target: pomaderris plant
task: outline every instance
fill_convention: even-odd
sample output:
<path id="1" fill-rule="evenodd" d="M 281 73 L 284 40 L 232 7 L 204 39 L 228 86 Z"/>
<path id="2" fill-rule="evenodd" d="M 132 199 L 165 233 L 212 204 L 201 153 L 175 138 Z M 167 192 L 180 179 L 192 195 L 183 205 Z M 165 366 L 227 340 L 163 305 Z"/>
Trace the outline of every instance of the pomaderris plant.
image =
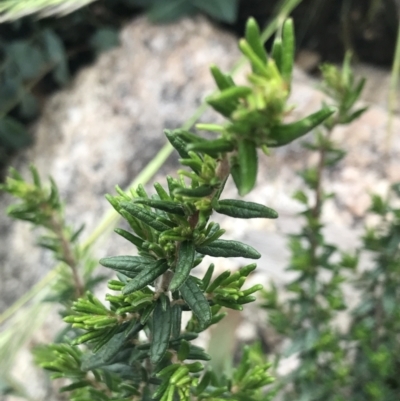
<path id="1" fill-rule="evenodd" d="M 272 381 L 266 362 L 251 348 L 244 350 L 241 362 L 229 377 L 219 379 L 204 363 L 213 357 L 191 342 L 203 331 L 224 318 L 223 308 L 241 310 L 246 303 L 253 302 L 261 284 L 248 288 L 245 280 L 256 267 L 252 262 L 235 272 L 225 271 L 217 277 L 213 276 L 214 265 L 210 265 L 202 279 L 197 276 L 195 268 L 203 262 L 203 256 L 260 258 L 260 252 L 241 242 L 222 239 L 225 230 L 210 220 L 214 212 L 237 218 L 277 218 L 277 212 L 264 205 L 241 200 L 225 199 L 223 193 L 225 183 L 231 174 L 241 196 L 247 195 L 256 184 L 259 148 L 268 155 L 271 148 L 285 145 L 309 132 L 334 114 L 335 108 L 326 107 L 297 122 L 286 124 L 283 120 L 292 108 L 288 104 L 291 85 L 295 43 L 292 20 L 285 22 L 269 56 L 265 51 L 256 22 L 251 18 L 247 24 L 245 38 L 239 42 L 239 47 L 251 66 L 247 85 L 237 86 L 232 78 L 213 65 L 211 71 L 219 91 L 208 99 L 208 104 L 227 119 L 224 125 L 198 124 L 197 129 L 215 132 L 215 139 L 207 140 L 196 134 L 181 129 L 165 131 L 166 137 L 179 154 L 182 168 L 176 177 L 166 177 L 166 187 L 156 182 L 154 194 L 148 194 L 142 185 L 127 193 L 117 187 L 117 196 L 107 195 L 109 202 L 129 225 L 131 230 L 115 229 L 116 233 L 130 242 L 137 250 L 131 255 L 104 257 L 99 263 L 117 272 L 117 277 L 107 283 L 110 291 L 104 304 L 91 293 L 81 294 L 65 312 L 64 321 L 71 327 L 62 342 L 41 347 L 36 351 L 36 359 L 42 367 L 53 372 L 53 378 L 69 379 L 69 384 L 63 388 L 73 401 L 140 400 L 182 401 L 197 400 L 266 400 L 265 386 Z M 12 179 L 3 188 L 26 201 L 24 192 L 13 191 Z M 182 327 L 182 315 L 186 311 L 191 317 L 186 327 Z"/>

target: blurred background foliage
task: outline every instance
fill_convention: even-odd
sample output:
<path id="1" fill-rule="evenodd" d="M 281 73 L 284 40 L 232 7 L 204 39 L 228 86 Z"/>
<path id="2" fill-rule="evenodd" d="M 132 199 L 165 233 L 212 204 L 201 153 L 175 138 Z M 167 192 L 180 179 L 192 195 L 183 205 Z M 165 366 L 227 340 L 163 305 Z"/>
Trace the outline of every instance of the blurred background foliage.
<path id="1" fill-rule="evenodd" d="M 72 76 L 83 66 L 94 61 L 98 54 L 118 45 L 118 31 L 126 21 L 144 12 L 151 20 L 158 23 L 167 23 L 187 15 L 202 13 L 238 35 L 242 35 L 245 22 L 252 14 L 262 26 L 268 21 L 282 2 L 278 0 L 74 0 L 0 0 L 0 170 L 4 169 L 11 155 L 32 143 L 33 139 L 28 129 L 30 123 L 38 117 L 45 100 L 49 94 L 67 84 Z M 359 60 L 389 67 L 393 60 L 400 6 L 398 0 L 302 0 L 292 15 L 296 22 L 298 49 L 307 49 L 317 53 L 322 61 L 342 61 L 345 48 L 353 51 Z"/>

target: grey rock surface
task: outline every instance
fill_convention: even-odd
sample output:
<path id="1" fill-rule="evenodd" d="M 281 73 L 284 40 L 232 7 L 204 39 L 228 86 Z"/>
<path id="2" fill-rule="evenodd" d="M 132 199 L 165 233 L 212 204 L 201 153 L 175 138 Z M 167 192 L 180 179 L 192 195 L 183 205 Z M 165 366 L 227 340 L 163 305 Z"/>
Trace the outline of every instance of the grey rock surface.
<path id="1" fill-rule="evenodd" d="M 238 57 L 236 39 L 212 26 L 204 19 L 184 19 L 175 25 L 156 27 L 141 19 L 133 21 L 122 30 L 120 47 L 103 55 L 93 66 L 88 67 L 77 76 L 69 88 L 58 93 L 49 100 L 41 119 L 35 128 L 36 145 L 14 164 L 26 174 L 28 163 L 34 163 L 44 175 L 50 174 L 54 177 L 67 204 L 66 212 L 68 220 L 73 224 L 86 223 L 84 237 L 89 235 L 109 206 L 102 195 L 113 191 L 114 185 L 127 186 L 131 181 L 166 142 L 162 133 L 164 128 L 177 128 L 191 116 L 206 94 L 210 93 L 214 85 L 208 70 L 210 63 L 215 63 L 227 71 Z M 398 135 L 387 137 L 387 114 L 383 106 L 373 105 L 363 117 L 346 128 L 337 129 L 333 136 L 349 153 L 340 166 L 327 173 L 326 181 L 327 189 L 337 192 L 337 197 L 328 204 L 324 215 L 328 239 L 347 249 L 355 248 L 371 192 L 384 192 L 392 181 L 400 180 L 399 152 L 400 142 Z M 289 277 L 284 268 L 288 255 L 284 234 L 298 230 L 299 219 L 295 214 L 302 209 L 290 196 L 302 184 L 295 172 L 313 162 L 313 157 L 302 149 L 297 142 L 286 148 L 275 151 L 271 157 L 261 157 L 257 188 L 246 198 L 275 208 L 281 216 L 277 221 L 241 221 L 215 216 L 227 230 L 226 237 L 244 241 L 262 251 L 258 273 L 251 279 L 266 284 L 272 279 L 281 286 Z M 54 264 L 47 253 L 34 247 L 34 237 L 27 225 L 11 222 L 1 213 L 0 228 L 2 239 L 0 243 L 0 310 L 4 310 L 50 270 Z M 291 100 L 297 107 L 293 115 L 299 116 L 316 111 L 323 97 L 316 89 L 316 83 L 297 70 Z M 114 235 L 103 239 L 95 249 L 96 256 L 128 253 L 133 251 Z M 157 175 L 162 182 L 166 172 L 172 172 L 177 165 L 175 154 Z M 238 267 L 244 260 L 226 261 L 218 259 L 218 268 Z M 42 385 L 31 383 L 29 391 L 39 398 L 45 394 Z M 231 181 L 226 188 L 225 198 L 238 197 Z M 393 132 L 400 132 L 400 120 L 398 116 L 393 119 Z M 216 115 L 208 111 L 202 118 L 209 122 L 215 121 Z M 263 321 L 253 309 L 249 309 L 249 319 Z M 10 198 L 3 196 L 0 201 L 2 213 Z M 49 338 L 42 333 L 33 342 Z M 22 368 L 18 364 L 17 377 Z"/>

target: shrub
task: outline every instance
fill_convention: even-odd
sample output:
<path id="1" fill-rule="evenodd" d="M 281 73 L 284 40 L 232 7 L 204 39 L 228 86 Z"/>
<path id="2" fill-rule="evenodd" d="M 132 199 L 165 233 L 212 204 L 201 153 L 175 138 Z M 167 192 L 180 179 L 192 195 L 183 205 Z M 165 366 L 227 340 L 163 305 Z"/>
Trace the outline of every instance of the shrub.
<path id="1" fill-rule="evenodd" d="M 148 195 L 142 185 L 127 193 L 117 187 L 117 195 L 106 195 L 109 202 L 128 224 L 131 230 L 116 229 L 117 233 L 134 245 L 139 255 L 108 256 L 99 263 L 117 272 L 117 278 L 107 282 L 112 293 L 106 295 L 109 307 L 102 303 L 91 291 L 96 281 L 91 274 L 94 264 L 79 243 L 79 231 L 68 227 L 63 216 L 63 208 L 54 182 L 49 189 L 43 186 L 36 171 L 32 167 L 33 183 L 28 183 L 13 169 L 2 189 L 21 199 L 20 203 L 10 207 L 8 212 L 12 217 L 30 222 L 46 230 L 38 244 L 53 251 L 56 258 L 64 263 L 65 275 L 57 284 L 55 297 L 66 306 L 62 314 L 67 325 L 59 343 L 41 346 L 35 353 L 38 364 L 52 373 L 52 377 L 69 379 L 69 384 L 61 388 L 74 400 L 160 399 L 164 401 L 198 399 L 266 400 L 269 396 L 263 388 L 272 381 L 267 364 L 255 348 L 246 348 L 240 363 L 229 377 L 219 378 L 200 362 L 211 359 L 204 349 L 192 343 L 199 333 L 221 320 L 225 315 L 221 308 L 242 310 L 244 304 L 255 301 L 254 293 L 261 289 L 261 284 L 246 289 L 246 278 L 256 268 L 255 264 L 246 265 L 234 273 L 227 271 L 213 278 L 214 264 L 210 265 L 202 279 L 191 274 L 193 269 L 202 262 L 204 256 L 259 258 L 258 250 L 240 242 L 221 239 L 225 231 L 209 218 L 215 212 L 237 218 L 277 218 L 277 213 L 263 204 L 222 198 L 225 182 L 231 174 L 241 196 L 246 196 L 256 184 L 259 148 L 268 154 L 271 148 L 283 146 L 302 136 L 325 121 L 330 124 L 333 115 L 341 117 L 334 108 L 325 106 L 311 115 L 287 125 L 282 121 L 290 109 L 287 103 L 291 86 L 294 52 L 294 37 L 292 20 L 286 21 L 275 41 L 271 59 L 265 52 L 257 24 L 251 18 L 247 25 L 245 38 L 239 42 L 239 47 L 251 66 L 252 71 L 248 76 L 248 85 L 236 85 L 231 77 L 213 66 L 211 70 L 219 91 L 206 101 L 228 120 L 224 125 L 198 124 L 197 129 L 214 132 L 217 139 L 207 140 L 186 130 L 165 130 L 166 137 L 180 155 L 180 162 L 187 170 L 179 170 L 177 178 L 167 177 L 167 188 L 156 182 L 154 195 Z M 181 322 L 183 311 L 192 316 L 184 329 Z"/>

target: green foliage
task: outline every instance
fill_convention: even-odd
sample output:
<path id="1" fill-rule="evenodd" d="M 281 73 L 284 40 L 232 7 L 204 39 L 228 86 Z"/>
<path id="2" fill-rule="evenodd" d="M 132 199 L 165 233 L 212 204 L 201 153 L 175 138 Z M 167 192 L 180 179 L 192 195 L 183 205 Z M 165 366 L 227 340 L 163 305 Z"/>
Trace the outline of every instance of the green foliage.
<path id="1" fill-rule="evenodd" d="M 52 252 L 54 259 L 62 263 L 60 273 L 60 278 L 53 288 L 53 294 L 48 297 L 48 301 L 57 301 L 69 307 L 72 300 L 81 295 L 87 290 L 91 290 L 102 278 L 92 276 L 96 264 L 79 244 L 79 237 L 84 227 L 82 226 L 77 229 L 68 226 L 65 221 L 63 204 L 60 199 L 56 183 L 51 178 L 49 188 L 43 185 L 36 169 L 31 165 L 32 183 L 26 182 L 16 170 L 10 168 L 10 174 L 4 184 L 0 185 L 0 190 L 10 193 L 13 197 L 20 199 L 20 203 L 9 206 L 6 212 L 10 217 L 31 223 L 35 227 L 41 230 L 41 234 L 37 236 L 37 245 Z"/>
<path id="2" fill-rule="evenodd" d="M 23 219 L 50 230 L 51 235 L 40 242 L 71 268 L 77 290 L 74 303 L 68 304 L 63 316 L 68 328 L 60 343 L 41 347 L 35 352 L 38 365 L 53 372 L 53 378 L 68 378 L 71 384 L 63 388 L 72 400 L 87 400 L 159 399 L 163 401 L 182 400 L 269 400 L 264 387 L 272 381 L 268 371 L 269 366 L 254 347 L 245 350 L 241 362 L 231 375 L 216 375 L 210 370 L 204 371 L 204 363 L 211 358 L 204 349 L 192 343 L 200 333 L 223 318 L 222 308 L 242 310 L 244 304 L 255 301 L 254 293 L 262 289 L 259 284 L 246 289 L 246 280 L 257 265 L 249 264 L 234 272 L 226 271 L 213 279 L 214 265 L 210 265 L 202 280 L 193 275 L 193 269 L 202 262 L 204 255 L 258 259 L 260 255 L 257 250 L 241 242 L 221 239 L 225 231 L 209 219 L 214 211 L 238 218 L 277 218 L 277 213 L 264 205 L 221 198 L 226 181 L 231 173 L 241 195 L 247 194 L 255 185 L 258 166 L 257 151 L 260 147 L 268 154 L 268 145 L 281 146 L 305 134 L 333 114 L 335 109 L 327 107 L 296 123 L 285 124 L 283 119 L 290 109 L 287 104 L 294 56 L 294 43 L 292 22 L 285 22 L 283 29 L 281 60 L 284 67 L 281 73 L 273 59 L 266 54 L 257 24 L 250 18 L 246 30 L 246 38 L 240 42 L 240 48 L 252 67 L 247 86 L 237 86 L 233 80 L 214 66 L 212 72 L 220 91 L 208 99 L 209 104 L 228 120 L 219 126 L 205 124 L 199 127 L 214 132 L 217 138 L 208 140 L 181 129 L 166 132 L 166 137 L 181 156 L 181 164 L 189 169 L 178 170 L 178 178 L 167 177 L 167 185 L 154 184 L 155 194 L 149 195 L 141 185 L 127 193 L 117 187 L 117 195 L 107 195 L 107 199 L 130 227 L 129 231 L 120 229 L 115 232 L 136 246 L 138 255 L 107 256 L 100 261 L 102 265 L 117 272 L 117 277 L 108 282 L 107 306 L 88 290 L 87 284 L 78 282 L 80 247 L 70 248 L 77 236 L 66 228 L 62 215 L 62 209 L 54 183 L 50 195 L 42 188 L 37 173 L 33 170 L 34 185 L 27 184 L 14 172 L 3 188 L 23 200 L 23 204 L 11 207 L 9 212 L 13 217 Z M 182 327 L 182 312 L 189 313 L 190 320 Z M 284 131 L 283 139 L 278 135 Z"/>
<path id="3" fill-rule="evenodd" d="M 363 78 L 356 83 L 350 66 L 350 58 L 347 54 L 341 71 L 332 65 L 323 65 L 321 69 L 324 79 L 322 88 L 334 102 L 338 112 L 324 122 L 325 129 L 317 132 L 313 143 L 305 143 L 304 147 L 317 154 L 317 164 L 300 171 L 304 187 L 293 195 L 305 208 L 300 214 L 305 222 L 299 234 L 290 236 L 291 261 L 287 269 L 298 273 L 297 277 L 284 287 L 289 296 L 284 302 L 280 301 L 276 285 L 264 292 L 265 306 L 268 310 L 270 324 L 284 337 L 290 339 L 290 344 L 282 356 L 296 354 L 299 362 L 297 368 L 277 382 L 277 392 L 287 400 L 350 400 L 360 401 L 397 400 L 400 388 L 398 377 L 399 367 L 399 341 L 400 315 L 396 306 L 399 301 L 399 243 L 400 237 L 398 199 L 400 195 L 399 184 L 393 185 L 387 198 L 372 194 L 370 212 L 378 216 L 378 223 L 366 229 L 361 248 L 352 254 L 343 252 L 335 246 L 327 242 L 324 236 L 322 214 L 325 201 L 335 195 L 325 192 L 323 180 L 324 172 L 337 165 L 346 152 L 330 139 L 333 128 L 339 124 L 348 124 L 364 112 L 365 108 L 354 108 L 364 85 Z M 348 309 L 343 292 L 343 283 L 350 283 L 349 273 L 352 273 L 352 284 L 356 286 L 360 300 L 354 309 Z M 354 280 L 360 255 L 367 252 L 373 255 L 374 266 L 361 271 Z M 340 331 L 335 321 L 339 313 L 344 311 L 351 316 L 350 329 Z"/>
<path id="4" fill-rule="evenodd" d="M 400 328 L 400 317 L 398 305 L 399 301 L 400 275 L 399 243 L 400 239 L 400 211 L 396 204 L 400 195 L 398 183 L 391 187 L 391 192 L 386 199 L 377 195 L 372 196 L 371 212 L 380 217 L 377 226 L 367 228 L 363 240 L 363 249 L 372 252 L 374 256 L 374 266 L 369 270 L 362 272 L 356 283 L 361 295 L 359 302 L 353 311 L 352 324 L 348 336 L 348 340 L 354 343 L 353 377 L 351 384 L 351 389 L 354 401 L 363 400 L 397 400 L 400 389 L 399 371 L 400 349 L 398 335 Z"/>
<path id="5" fill-rule="evenodd" d="M 53 79 L 60 84 L 66 83 L 68 79 L 67 61 L 63 44 L 59 37 L 50 29 L 44 29 L 25 39 L 19 38 L 12 41 L 0 41 L 0 51 L 4 55 L 3 61 L 0 65 L 0 150 L 4 153 L 14 151 L 31 143 L 31 138 L 24 126 L 18 120 L 25 122 L 31 120 L 36 117 L 39 111 L 38 101 L 31 92 L 31 88 L 47 73 L 52 72 Z M 13 116 L 8 115 L 13 110 Z"/>
<path id="6" fill-rule="evenodd" d="M 284 352 L 285 357 L 297 353 L 299 360 L 299 366 L 279 384 L 286 400 L 346 400 L 346 389 L 351 371 L 348 363 L 346 351 L 341 345 L 342 335 L 333 323 L 339 311 L 346 309 L 341 285 L 346 279 L 345 271 L 349 269 L 354 269 L 357 263 L 357 255 L 342 254 L 338 248 L 326 241 L 323 232 L 324 224 L 322 218 L 324 203 L 331 195 L 325 192 L 323 185 L 323 174 L 326 169 L 334 167 L 344 155 L 344 151 L 329 138 L 335 125 L 348 123 L 361 114 L 365 109 L 354 109 L 354 104 L 358 99 L 365 81 L 355 82 L 350 66 L 350 57 L 346 56 L 341 72 L 332 65 L 323 65 L 321 69 L 324 78 L 323 89 L 332 99 L 338 111 L 325 121 L 325 129 L 317 131 L 314 142 L 303 145 L 318 155 L 318 164 L 304 169 L 299 173 L 303 180 L 304 189 L 296 192 L 293 197 L 304 205 L 304 209 L 300 214 L 304 220 L 304 224 L 299 234 L 290 236 L 291 259 L 287 269 L 298 273 L 296 278 L 284 287 L 291 297 L 284 303 L 279 301 L 276 286 L 265 293 L 265 306 L 269 311 L 269 320 L 278 332 L 291 339 L 291 344 Z"/>
<path id="7" fill-rule="evenodd" d="M 166 138 L 179 154 L 182 168 L 175 177 L 167 177 L 165 186 L 155 182 L 153 194 L 149 194 L 141 184 L 128 192 L 116 187 L 117 194 L 106 196 L 111 205 L 125 221 L 129 229 L 118 228 L 114 231 L 135 246 L 135 255 L 104 256 L 99 263 L 117 274 L 109 282 L 104 304 L 93 292 L 94 286 L 104 278 L 93 275 L 96 264 L 78 240 L 83 228 L 73 229 L 67 225 L 57 187 L 51 179 L 49 187 L 43 186 L 36 170 L 31 167 L 32 183 L 26 182 L 14 169 L 1 189 L 20 199 L 20 203 L 10 206 L 7 212 L 13 218 L 29 222 L 42 231 L 37 244 L 51 251 L 55 259 L 62 263 L 62 273 L 48 300 L 63 303 L 61 314 L 66 326 L 55 343 L 35 348 L 36 363 L 50 372 L 52 379 L 63 379 L 66 384 L 61 389 L 72 400 L 156 400 L 167 401 L 210 400 L 263 401 L 277 398 L 291 400 L 374 401 L 398 399 L 400 384 L 398 379 L 400 351 L 398 337 L 400 326 L 399 299 L 400 184 L 393 185 L 390 197 L 372 196 L 371 212 L 380 217 L 377 225 L 366 229 L 362 248 L 353 253 L 343 252 L 325 239 L 323 213 L 326 200 L 335 196 L 324 189 L 324 173 L 339 163 L 346 153 L 331 138 L 332 131 L 337 125 L 348 124 L 360 116 L 366 109 L 355 107 L 366 81 L 354 79 L 348 54 L 341 69 L 327 64 L 321 67 L 323 78 L 322 89 L 330 99 L 309 116 L 288 124 L 283 121 L 292 108 L 288 103 L 291 87 L 295 40 L 292 20 L 285 21 L 275 39 L 270 55 L 265 51 L 258 26 L 251 18 L 238 46 L 252 68 L 245 84 L 238 85 L 215 65 L 210 69 L 219 90 L 207 99 L 208 104 L 227 119 L 224 124 L 198 124 L 198 130 L 213 133 L 208 139 L 183 129 L 165 130 Z M 214 277 L 214 263 L 210 264 L 203 277 L 199 278 L 194 269 L 203 263 L 204 256 L 258 259 L 261 255 L 256 249 L 244 243 L 224 239 L 225 230 L 210 219 L 214 212 L 235 218 L 278 218 L 276 211 L 262 204 L 234 199 L 222 199 L 225 182 L 231 175 L 241 197 L 248 194 L 256 186 L 259 149 L 268 155 L 271 148 L 284 146 L 315 129 L 314 141 L 302 144 L 316 155 L 317 163 L 298 172 L 304 185 L 292 196 L 304 206 L 300 215 L 304 222 L 299 233 L 290 237 L 291 258 L 287 269 L 298 274 L 285 288 L 288 298 L 281 302 L 276 285 L 264 292 L 264 307 L 268 309 L 270 323 L 281 336 L 291 340 L 282 356 L 298 355 L 299 364 L 287 377 L 279 378 L 272 388 L 271 366 L 258 345 L 244 348 L 239 363 L 227 372 L 216 372 L 206 363 L 214 357 L 194 342 L 203 331 L 226 317 L 225 308 L 242 311 L 245 304 L 255 301 L 255 293 L 263 289 L 260 284 L 248 287 L 247 279 L 257 267 L 255 263 L 244 265 L 235 272 L 225 271 Z M 334 321 L 340 312 L 348 311 L 343 293 L 343 285 L 357 268 L 360 254 L 367 251 L 374 255 L 374 266 L 360 274 L 356 282 L 361 300 L 351 313 L 351 325 L 347 332 L 340 331 Z M 104 30 L 92 42 L 109 46 L 113 43 L 111 32 Z M 0 388 L 5 393 L 15 389 L 6 381 Z M 29 79 L 29 71 L 22 65 L 18 71 Z M 172 7 L 173 3 L 154 3 L 153 7 Z M 36 61 L 40 52 L 31 48 L 31 57 Z M 11 50 L 18 56 L 22 43 Z M 6 126 L 17 125 L 5 116 Z"/>

